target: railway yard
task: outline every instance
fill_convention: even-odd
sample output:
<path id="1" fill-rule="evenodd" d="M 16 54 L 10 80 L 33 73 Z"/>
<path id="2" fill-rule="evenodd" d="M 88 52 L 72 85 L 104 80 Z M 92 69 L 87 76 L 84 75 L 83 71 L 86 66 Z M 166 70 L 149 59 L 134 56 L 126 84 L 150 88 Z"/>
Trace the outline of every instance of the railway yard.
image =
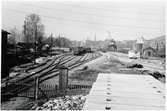
<path id="1" fill-rule="evenodd" d="M 68 67 L 69 70 L 73 69 L 85 63 L 97 58 L 101 56 L 101 54 L 99 53 L 87 53 L 87 54 L 80 56 L 75 56 L 71 54 L 63 54 L 45 58 L 44 62 L 43 62 L 39 64 L 30 63 L 15 67 L 13 71 L 10 74 L 9 78 L 6 78 L 2 80 L 1 87 L 1 93 L 2 101 L 6 101 L 11 98 L 17 96 L 23 92 L 24 92 L 30 89 L 30 91 L 33 86 L 35 76 L 39 75 L 39 81 L 40 85 L 43 81 L 49 80 L 59 75 L 59 71 L 58 67 L 63 66 L 61 65 Z M 3 104 L 2 102 L 2 106 L 3 108 Z"/>
<path id="2" fill-rule="evenodd" d="M 117 2 L 115 0 L 99 2 L 95 0 L 91 2 L 75 1 L 77 2 L 64 1 L 60 2 L 54 1 L 27 1 L 13 2 L 2 0 L 2 14 L 1 41 L 1 110 L 89 110 L 166 110 L 166 50 L 165 16 L 165 0 L 154 1 L 150 0 L 146 2 L 139 0 L 132 0 Z"/>
<path id="3" fill-rule="evenodd" d="M 37 107 L 37 109 L 46 109 L 47 104 L 51 104 L 56 103 L 44 103 L 52 98 L 60 98 L 54 101 L 78 101 L 78 104 L 83 104 L 78 106 L 74 107 L 67 108 L 68 105 L 64 106 L 66 103 L 61 102 L 61 106 L 65 109 L 78 109 L 83 109 L 81 108 L 87 109 L 89 104 L 92 105 L 88 102 L 85 102 L 87 99 L 90 100 L 89 96 L 95 86 L 94 86 L 98 81 L 99 75 L 105 75 L 111 73 L 111 74 L 115 73 L 120 76 L 127 75 L 149 75 L 149 77 L 153 77 L 151 80 L 156 83 L 158 82 L 158 88 L 160 87 L 162 95 L 163 98 L 159 98 L 165 100 L 164 86 L 165 82 L 165 71 L 159 60 L 155 61 L 143 60 L 134 60 L 128 59 L 126 55 L 124 54 L 113 52 L 102 53 L 100 52 L 96 52 L 92 53 L 87 53 L 81 56 L 76 56 L 69 53 L 68 54 L 64 54 L 53 56 L 46 57 L 43 62 L 39 63 L 40 64 L 29 63 L 15 67 L 12 71 L 9 78 L 2 80 L 1 88 L 2 100 L 2 109 L 31 109 L 34 104 L 33 96 L 34 98 L 34 79 L 37 75 L 39 78 L 39 84 L 41 92 L 39 93 L 40 99 L 40 104 L 45 104 L 45 106 Z M 69 71 L 68 76 L 68 89 L 67 93 L 66 97 L 69 99 L 61 99 L 60 97 L 58 88 L 59 84 L 59 68 L 61 65 L 68 67 Z M 143 65 L 143 68 L 128 68 L 127 66 L 133 63 L 139 63 Z M 160 70 L 162 72 L 158 72 L 163 76 L 158 76 L 158 78 L 154 77 L 153 72 Z M 57 110 L 58 109 L 64 109 L 59 107 L 55 106 Z M 161 102 L 161 107 L 166 103 Z M 54 109 L 53 106 L 48 108 Z M 158 61 L 159 64 L 154 64 Z M 143 84 L 140 81 L 139 84 Z M 79 97 L 81 99 L 75 99 Z M 154 68 L 156 66 L 157 70 Z M 96 103 L 95 107 L 98 105 Z M 105 102 L 103 105 L 105 106 Z M 147 78 L 147 76 L 144 77 Z M 100 83 L 99 86 L 100 88 Z M 111 90 L 112 92 L 112 87 Z"/>

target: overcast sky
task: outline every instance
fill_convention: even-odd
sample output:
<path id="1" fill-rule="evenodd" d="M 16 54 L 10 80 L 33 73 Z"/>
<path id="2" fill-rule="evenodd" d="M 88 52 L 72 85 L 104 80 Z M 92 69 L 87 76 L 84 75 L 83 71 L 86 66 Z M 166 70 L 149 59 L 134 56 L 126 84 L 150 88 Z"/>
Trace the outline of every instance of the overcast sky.
<path id="1" fill-rule="evenodd" d="M 161 0 L 153 1 L 147 0 L 147 2 L 136 2 L 133 0 L 128 1 L 124 2 L 107 1 L 103 2 L 92 1 L 94 2 L 77 2 L 73 1 L 69 2 L 46 2 L 42 1 L 38 2 L 32 2 L 28 1 L 20 2 L 2 2 L 2 28 L 8 30 L 14 27 L 18 28 L 19 30 L 23 30 L 23 25 L 25 17 L 30 14 L 33 13 L 40 15 L 42 22 L 45 27 L 45 33 L 48 35 L 52 33 L 55 36 L 61 35 L 66 37 L 72 40 L 84 40 L 88 38 L 91 40 L 94 40 L 96 34 L 96 40 L 104 40 L 109 38 L 113 38 L 117 40 L 122 40 L 135 39 L 142 36 L 146 39 L 149 39 L 163 35 L 165 35 L 165 0 Z"/>

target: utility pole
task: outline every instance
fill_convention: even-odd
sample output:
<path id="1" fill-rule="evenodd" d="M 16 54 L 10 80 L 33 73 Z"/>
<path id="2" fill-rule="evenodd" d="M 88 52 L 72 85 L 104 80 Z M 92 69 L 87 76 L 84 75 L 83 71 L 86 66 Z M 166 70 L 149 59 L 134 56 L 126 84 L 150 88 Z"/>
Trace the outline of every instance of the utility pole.
<path id="1" fill-rule="evenodd" d="M 60 37 L 60 33 L 59 36 L 59 40 L 58 38 L 59 48 L 61 48 L 61 44 Z"/>
<path id="2" fill-rule="evenodd" d="M 24 36 L 26 40 L 26 20 L 24 20 Z"/>
<path id="3" fill-rule="evenodd" d="M 158 57 L 159 46 L 157 41 L 156 44 L 156 54 Z"/>
<path id="4" fill-rule="evenodd" d="M 51 55 L 52 57 L 52 53 L 53 43 L 52 32 L 51 34 Z"/>
<path id="5" fill-rule="evenodd" d="M 34 57 L 36 60 L 37 54 L 37 42 L 36 44 L 37 40 L 36 42 L 37 36 L 37 23 L 35 23 L 35 38 L 34 36 L 35 41 L 34 39 L 35 43 L 34 41 L 35 47 L 35 51 L 34 49 L 35 53 Z"/>
<path id="6" fill-rule="evenodd" d="M 97 48 L 96 39 L 96 34 L 95 32 L 94 41 L 94 48 L 96 49 Z"/>

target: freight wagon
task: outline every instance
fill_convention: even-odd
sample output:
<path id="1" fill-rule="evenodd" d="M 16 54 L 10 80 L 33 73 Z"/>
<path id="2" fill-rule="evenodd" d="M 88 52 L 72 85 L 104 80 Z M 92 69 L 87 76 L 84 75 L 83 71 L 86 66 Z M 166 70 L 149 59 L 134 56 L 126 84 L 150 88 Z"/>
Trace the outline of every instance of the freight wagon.
<path id="1" fill-rule="evenodd" d="M 78 47 L 74 47 L 76 48 L 73 48 L 73 54 L 76 55 L 81 55 L 87 53 L 91 53 L 91 51 L 92 53 L 91 48 Z"/>

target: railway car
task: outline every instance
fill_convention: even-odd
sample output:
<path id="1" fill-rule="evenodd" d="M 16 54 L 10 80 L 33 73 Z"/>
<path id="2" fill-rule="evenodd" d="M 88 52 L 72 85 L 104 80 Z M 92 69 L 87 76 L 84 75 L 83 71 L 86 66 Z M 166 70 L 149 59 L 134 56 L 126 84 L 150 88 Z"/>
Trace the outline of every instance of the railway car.
<path id="1" fill-rule="evenodd" d="M 73 50 L 73 54 L 76 55 L 81 55 L 83 52 L 83 47 L 75 47 Z"/>
<path id="2" fill-rule="evenodd" d="M 76 55 L 81 55 L 86 53 L 90 53 L 91 52 L 91 48 L 78 47 L 75 47 L 73 50 L 73 54 Z"/>
<path id="3" fill-rule="evenodd" d="M 87 53 L 91 53 L 91 51 L 92 53 L 91 48 L 85 48 L 85 52 Z"/>

